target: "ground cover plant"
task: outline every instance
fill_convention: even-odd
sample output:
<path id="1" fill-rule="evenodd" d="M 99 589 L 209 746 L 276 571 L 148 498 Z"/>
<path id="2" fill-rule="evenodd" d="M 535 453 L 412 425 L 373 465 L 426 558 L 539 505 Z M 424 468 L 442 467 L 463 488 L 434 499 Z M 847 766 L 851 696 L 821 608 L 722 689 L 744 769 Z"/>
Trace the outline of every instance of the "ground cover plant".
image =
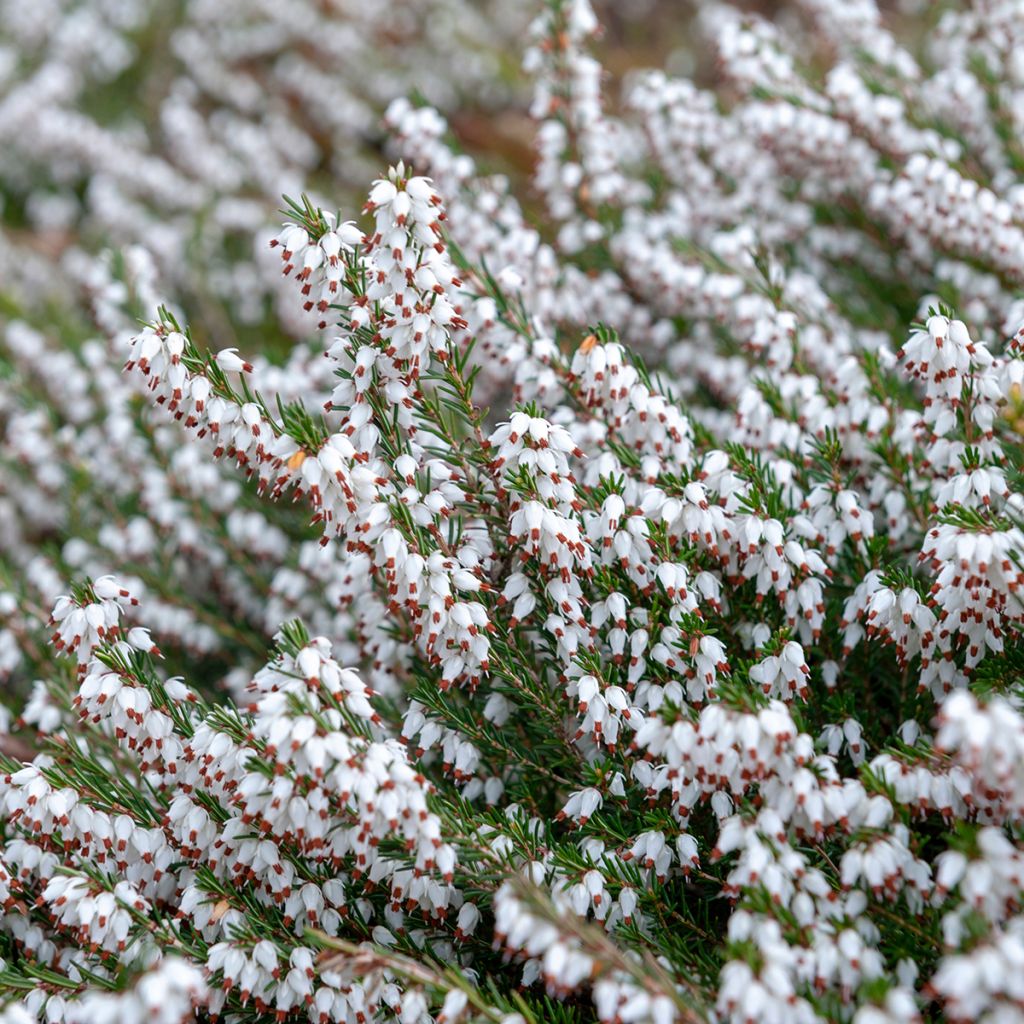
<path id="1" fill-rule="evenodd" d="M 0 672 L 5 684 L 0 779 L 0 1022 L 206 1021 L 447 1023 L 1016 1021 L 1024 1018 L 1024 642 L 1024 301 L 1023 4 L 1010 0 L 899 6 L 812 0 L 776 5 L 543 2 L 511 5 L 412 0 L 384 7 L 309 3 L 92 3 L 0 4 L 0 423 Z"/>

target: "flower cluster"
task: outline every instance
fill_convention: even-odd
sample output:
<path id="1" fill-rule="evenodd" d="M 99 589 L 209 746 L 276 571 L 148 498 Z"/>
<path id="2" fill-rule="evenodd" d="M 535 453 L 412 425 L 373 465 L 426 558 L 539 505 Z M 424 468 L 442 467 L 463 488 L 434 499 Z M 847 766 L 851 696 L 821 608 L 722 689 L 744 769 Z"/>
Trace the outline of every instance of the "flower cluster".
<path id="1" fill-rule="evenodd" d="M 885 16 L 872 0 L 791 0 L 776 21 L 723 2 L 696 5 L 693 81 L 659 69 L 619 74 L 622 38 L 667 16 L 660 0 L 477 5 L 451 0 L 355 6 L 291 0 L 284 4 L 185 3 L 169 36 L 176 68 L 153 135 L 94 115 L 166 27 L 138 3 L 57 5 L 57 18 L 6 10 L 0 43 L 0 194 L 0 674 L 13 707 L 0 715 L 0 1023 L 218 1019 L 251 1024 L 481 1024 L 1009 1021 L 1021 1016 L 1024 943 L 1024 362 L 1022 128 L 1024 7 L 1012 0 Z M 395 159 L 348 220 L 342 210 L 381 149 Z M 518 151 L 525 124 L 503 102 L 533 89 L 534 156 Z M 527 38 L 521 78 L 496 62 L 501 43 Z M 285 223 L 268 226 L 283 191 Z"/>
<path id="2" fill-rule="evenodd" d="M 8 906 L 27 899 L 37 910 L 12 931 L 22 957 L 59 967 L 72 981 L 87 972 L 114 985 L 119 972 L 146 965 L 133 990 L 144 1007 L 165 986 L 167 1005 L 153 1004 L 167 1021 L 185 1020 L 197 1002 L 215 1013 L 228 1005 L 287 1013 L 294 1008 L 317 1005 L 330 1021 L 355 1021 L 379 998 L 313 971 L 315 950 L 302 944 L 309 928 L 336 934 L 349 914 L 370 922 L 377 912 L 362 893 L 390 883 L 382 917 L 397 930 L 414 906 L 440 921 L 461 898 L 450 886 L 456 859 L 426 801 L 429 785 L 394 739 L 373 739 L 370 729 L 378 720 L 356 671 L 338 666 L 324 637 L 310 640 L 296 624 L 281 631 L 277 656 L 251 680 L 244 710 L 206 705 L 182 680 L 157 676 L 151 651 L 141 653 L 131 630 L 120 640 L 118 607 L 88 587 L 89 608 L 114 605 L 106 633 L 80 646 L 87 661 L 70 709 L 108 751 L 97 771 L 118 773 L 102 793 L 81 791 L 82 752 L 70 743 L 6 776 L 2 788 L 3 814 L 12 832 L 3 852 Z M 39 1008 L 53 1019 L 80 1020 L 94 1001 L 98 1020 L 123 1010 L 123 1000 L 88 991 L 63 1006 L 59 990 Z M 185 952 L 190 963 L 177 967 L 171 949 Z M 104 593 L 121 593 L 109 577 L 100 588 Z"/>

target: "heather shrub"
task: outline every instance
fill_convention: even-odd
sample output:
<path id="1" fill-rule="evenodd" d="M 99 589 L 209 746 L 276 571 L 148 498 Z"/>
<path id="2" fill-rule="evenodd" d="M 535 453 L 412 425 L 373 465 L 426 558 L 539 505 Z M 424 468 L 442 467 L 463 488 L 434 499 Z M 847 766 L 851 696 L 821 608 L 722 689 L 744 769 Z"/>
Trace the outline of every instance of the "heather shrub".
<path id="1" fill-rule="evenodd" d="M 9 690 L 0 793 L 0 1022 L 288 1021 L 428 1023 L 1017 1021 L 1024 1018 L 1024 834 L 1022 431 L 1024 196 L 1020 183 L 1024 7 L 1014 0 L 915 9 L 884 18 L 870 1 L 799 0 L 771 19 L 721 3 L 697 5 L 694 78 L 636 68 L 614 81 L 601 67 L 601 24 L 587 0 L 537 3 L 519 80 L 495 70 L 503 23 L 466 17 L 466 39 L 386 26 L 371 12 L 328 9 L 311 57 L 294 40 L 315 9 L 186 6 L 184 18 L 239 18 L 217 41 L 222 77 L 184 74 L 181 96 L 221 95 L 256 117 L 239 92 L 263 46 L 281 54 L 266 82 L 282 139 L 338 109 L 328 98 L 289 111 L 294 55 L 340 89 L 358 89 L 392 164 L 354 204 L 346 171 L 331 202 L 304 173 L 281 201 L 285 221 L 269 230 L 267 195 L 255 201 L 211 149 L 202 175 L 261 245 L 241 250 L 188 205 L 166 230 L 206 241 L 170 251 L 133 216 L 123 236 L 111 207 L 66 206 L 74 244 L 19 256 L 17 228 L 8 224 L 0 366 L 1 665 Z M 536 160 L 528 184 L 459 145 L 446 120 L 476 87 L 497 110 L 531 82 Z M 0 178 L 31 209 L 49 208 L 48 183 L 100 171 L 43 119 L 23 144 L 51 177 L 34 191 L 17 156 Z M 165 222 L 154 155 L 116 167 L 143 220 Z M 201 106 L 228 145 L 273 135 Z M 367 53 L 334 76 L 330 48 L 360 31 Z M 430 21 L 463 4 L 400 4 Z M 68 46 L 75 18 L 64 10 L 52 51 Z M 423 65 L 438 95 L 406 95 Z M 635 3 L 607 17 L 640 20 L 657 6 Z M 239 163 L 258 175 L 262 148 Z"/>

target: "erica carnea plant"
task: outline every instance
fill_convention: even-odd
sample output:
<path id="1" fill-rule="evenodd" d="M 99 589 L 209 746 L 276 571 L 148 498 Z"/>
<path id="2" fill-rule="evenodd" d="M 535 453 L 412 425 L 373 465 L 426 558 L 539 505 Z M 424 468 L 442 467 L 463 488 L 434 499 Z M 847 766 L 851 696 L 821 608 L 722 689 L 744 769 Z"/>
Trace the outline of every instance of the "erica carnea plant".
<path id="1" fill-rule="evenodd" d="M 126 251 L 25 260 L 1 311 L 0 664 L 12 690 L 0 779 L 0 1023 L 348 1022 L 558 1024 L 1013 1022 L 1024 1018 L 1024 590 L 1024 303 L 1022 4 L 1013 0 L 916 11 L 895 35 L 870 1 L 799 0 L 775 23 L 723 4 L 700 4 L 695 26 L 715 43 L 717 90 L 660 71 L 636 72 L 610 90 L 600 62 L 599 22 L 587 0 L 540 3 L 526 57 L 537 157 L 530 191 L 461 152 L 437 109 L 397 97 L 383 115 L 394 164 L 348 214 L 297 190 L 262 257 L 247 262 L 222 239 L 203 257 L 248 278 L 304 340 L 272 359 L 258 350 L 253 324 L 283 338 L 282 325 L 198 300 L 188 264 L 134 231 Z M 63 303 L 28 305 L 64 280 Z"/>

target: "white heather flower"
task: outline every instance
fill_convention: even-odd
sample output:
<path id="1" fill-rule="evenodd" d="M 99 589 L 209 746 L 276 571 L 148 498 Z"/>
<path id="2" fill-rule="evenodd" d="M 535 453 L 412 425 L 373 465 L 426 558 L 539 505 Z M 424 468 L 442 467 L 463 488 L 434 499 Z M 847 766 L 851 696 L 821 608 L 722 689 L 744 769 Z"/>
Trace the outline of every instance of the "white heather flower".
<path id="1" fill-rule="evenodd" d="M 0 233 L 0 562 L 0 681 L 29 701 L 0 731 L 8 771 L 0 782 L 4 1021 L 189 1020 L 199 1016 L 350 1022 L 544 1018 L 550 999 L 571 999 L 603 1022 L 666 1024 L 694 1011 L 725 1021 L 1005 1021 L 1021 1016 L 1021 724 L 1017 685 L 1024 580 L 1018 464 L 1024 424 L 1024 193 L 1019 182 L 1024 22 L 1015 3 L 949 4 L 927 25 L 908 3 L 898 20 L 869 0 L 799 0 L 769 17 L 715 2 L 664 26 L 717 59 L 726 91 L 659 70 L 630 74 L 610 99 L 590 0 L 542 3 L 530 31 L 520 5 L 438 0 L 338 7 L 305 1 L 181 5 L 158 33 L 188 64 L 145 61 L 153 13 L 132 2 L 6 6 L 0 48 L 0 185 L 14 219 Z M 518 173 L 483 174 L 467 99 L 485 124 L 523 89 L 532 90 L 533 187 L 552 223 L 538 232 Z M 348 194 L 382 150 L 405 158 L 372 184 L 362 218 L 350 222 L 301 192 L 330 169 Z M 92 99 L 126 80 L 140 85 L 117 124 L 94 116 Z M 621 0 L 613 34 L 627 40 L 650 0 Z M 494 72 L 510 45 L 526 39 L 526 81 Z M 263 229 L 287 188 L 289 219 L 272 239 Z M 46 632 L 78 671 L 49 665 Z M 194 332 L 167 309 L 198 310 Z M 666 922 L 694 936 L 662 943 Z M 508 969 L 484 976 L 497 948 Z M 68 573 L 87 581 L 62 598 Z"/>
<path id="2" fill-rule="evenodd" d="M 237 348 L 229 348 L 220 350 L 214 357 L 217 363 L 225 372 L 234 373 L 251 373 L 253 369 L 252 365 L 239 356 Z"/>

